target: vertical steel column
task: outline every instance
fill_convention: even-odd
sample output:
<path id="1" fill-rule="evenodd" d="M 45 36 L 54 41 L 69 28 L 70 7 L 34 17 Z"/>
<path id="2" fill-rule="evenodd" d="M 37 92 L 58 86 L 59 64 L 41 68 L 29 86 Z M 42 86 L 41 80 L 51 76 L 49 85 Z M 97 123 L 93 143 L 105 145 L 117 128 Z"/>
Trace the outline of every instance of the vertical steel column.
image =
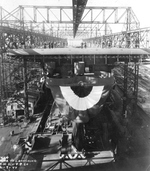
<path id="1" fill-rule="evenodd" d="M 33 29 L 33 25 L 31 24 L 33 24 L 31 20 L 30 23 L 30 32 L 31 30 L 30 37 L 30 47 L 32 47 L 33 43 L 35 47 L 35 44 L 32 33 Z"/>
<path id="2" fill-rule="evenodd" d="M 127 20 L 126 27 L 126 31 L 130 31 L 131 29 L 131 7 L 128 7 L 127 10 Z"/>
<path id="3" fill-rule="evenodd" d="M 8 95 L 7 91 L 8 92 L 7 76 L 7 72 L 6 74 L 7 67 L 7 63 L 5 57 L 4 59 L 3 65 L 4 67 L 3 71 L 4 73 L 4 78 L 5 84 L 4 82 L 5 92 L 5 97 L 7 100 Z"/>
<path id="4" fill-rule="evenodd" d="M 62 8 L 60 8 L 60 24 L 62 21 Z"/>
<path id="5" fill-rule="evenodd" d="M 2 65 L 2 46 L 3 48 L 2 42 L 2 38 L 3 34 L 1 30 L 0 33 L 0 115 L 2 112 L 2 78 L 1 80 L 2 76 L 2 71 L 1 73 Z M 2 7 L 0 7 L 0 19 L 1 25 L 0 25 L 2 28 Z"/>
<path id="6" fill-rule="evenodd" d="M 2 74 L 1 72 L 2 76 L 1 74 L 2 80 L 2 91 L 3 89 L 2 94 L 4 100 L 5 96 L 5 82 L 4 69 L 4 53 L 2 53 L 1 62 L 2 63 L 1 66 L 1 70 Z"/>
<path id="7" fill-rule="evenodd" d="M 47 6 L 47 23 L 49 23 L 49 8 Z"/>
<path id="8" fill-rule="evenodd" d="M 123 112 L 125 115 L 126 110 L 128 97 L 127 92 L 128 78 L 128 63 L 129 62 L 125 61 L 124 68 L 124 92 L 123 105 Z"/>
<path id="9" fill-rule="evenodd" d="M 44 35 L 45 33 L 45 22 L 43 20 L 43 28 L 42 31 Z"/>
<path id="10" fill-rule="evenodd" d="M 33 8 L 34 12 L 33 10 L 34 14 L 34 22 L 37 22 L 37 9 L 38 8 L 34 7 Z"/>
<path id="11" fill-rule="evenodd" d="M 20 24 L 22 25 L 20 25 L 23 31 L 22 43 L 23 47 L 21 48 L 25 48 L 25 32 L 24 19 L 24 7 L 20 6 Z"/>
<path id="12" fill-rule="evenodd" d="M 27 59 L 25 58 L 23 58 L 24 66 L 24 102 L 25 106 L 24 110 L 24 114 L 27 120 L 28 118 L 29 120 L 29 116 L 28 101 L 28 97 L 27 82 Z"/>
<path id="13" fill-rule="evenodd" d="M 118 21 L 118 9 L 115 9 L 115 23 L 119 22 Z"/>
<path id="14" fill-rule="evenodd" d="M 8 65 L 9 71 L 9 97 L 12 96 L 12 88 L 11 90 L 12 85 L 12 81 L 11 77 L 12 79 L 11 74 L 11 59 L 9 57 L 9 65 L 8 63 L 9 67 Z"/>
<path id="15" fill-rule="evenodd" d="M 2 68 L 2 53 L 0 53 L 0 116 L 2 112 L 2 78 L 1 80 L 2 76 L 1 78 L 2 74 L 1 70 Z"/>
<path id="16" fill-rule="evenodd" d="M 3 52 L 1 52 L 1 56 L 0 67 L 1 65 L 0 69 L 1 71 L 0 72 L 1 76 L 0 74 L 1 80 L 0 81 L 1 81 L 0 85 L 1 83 L 1 109 L 3 120 L 4 122 L 5 112 L 4 108 L 5 110 L 4 105 L 5 94 L 4 83 L 4 70 L 3 66 L 4 68 L 3 63 Z M 3 49 L 4 48 L 0 49 L 3 50 Z"/>
<path id="17" fill-rule="evenodd" d="M 130 48 L 130 42 L 131 44 L 130 40 L 131 42 L 130 38 L 131 39 L 130 37 L 130 33 L 127 33 L 127 32 L 131 30 L 131 8 L 129 8 L 131 7 L 127 8 L 127 17 L 126 28 L 126 36 L 125 34 L 126 38 L 126 47 L 129 48 Z"/>
<path id="18" fill-rule="evenodd" d="M 93 30 L 92 25 L 91 23 L 91 27 L 90 30 L 91 28 L 90 33 L 90 38 L 92 38 L 92 32 L 93 32 L 92 28 Z M 91 21 L 92 23 L 93 16 L 92 9 L 90 9 L 91 13 Z"/>

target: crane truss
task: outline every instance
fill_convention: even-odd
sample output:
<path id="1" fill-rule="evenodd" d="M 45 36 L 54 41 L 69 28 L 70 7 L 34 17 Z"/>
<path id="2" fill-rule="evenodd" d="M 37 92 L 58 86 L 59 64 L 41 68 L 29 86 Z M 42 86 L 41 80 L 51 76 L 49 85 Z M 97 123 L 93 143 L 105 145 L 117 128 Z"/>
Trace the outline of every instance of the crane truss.
<path id="1" fill-rule="evenodd" d="M 53 37 L 66 38 L 71 38 L 75 37 L 86 38 L 97 36 L 104 34 L 112 33 L 115 25 L 118 27 L 120 24 L 119 30 L 125 26 L 125 31 L 139 28 L 139 22 L 131 7 L 91 7 L 89 6 L 85 7 L 86 3 L 85 1 L 81 3 L 74 3 L 73 6 L 34 6 L 28 5 L 24 6 L 22 5 L 18 7 L 11 12 L 6 12 L 1 6 L 0 12 L 0 16 L 1 26 L 13 28 L 21 30 L 34 32 L 37 33 L 46 34 Z M 75 7 L 78 7 L 76 11 Z M 77 17 L 74 17 L 76 13 Z M 81 9 L 79 13 L 79 9 Z"/>
<path id="2" fill-rule="evenodd" d="M 99 37 L 95 37 L 87 39 L 84 39 L 85 42 L 87 42 L 88 46 L 101 47 L 112 47 L 129 48 L 149 48 L 150 46 L 150 27 L 147 28 L 135 29 L 136 30 L 120 32 L 112 34 L 104 35 Z"/>

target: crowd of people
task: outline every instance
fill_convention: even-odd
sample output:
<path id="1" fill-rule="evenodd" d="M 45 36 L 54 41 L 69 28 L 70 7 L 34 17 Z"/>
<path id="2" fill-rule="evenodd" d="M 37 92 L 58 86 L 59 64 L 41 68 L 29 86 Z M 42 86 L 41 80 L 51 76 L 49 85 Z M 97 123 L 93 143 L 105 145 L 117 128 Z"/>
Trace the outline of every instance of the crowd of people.
<path id="1" fill-rule="evenodd" d="M 9 46 L 10 49 L 18 49 L 22 48 L 22 49 L 37 48 L 62 48 L 67 46 L 67 42 L 63 41 L 48 41 L 40 42 L 36 44 L 37 43 L 32 43 L 32 44 L 29 42 L 25 42 L 25 43 L 23 42 L 19 43 L 21 42 L 17 42 L 13 41 L 14 42 L 10 42 L 8 46 Z"/>

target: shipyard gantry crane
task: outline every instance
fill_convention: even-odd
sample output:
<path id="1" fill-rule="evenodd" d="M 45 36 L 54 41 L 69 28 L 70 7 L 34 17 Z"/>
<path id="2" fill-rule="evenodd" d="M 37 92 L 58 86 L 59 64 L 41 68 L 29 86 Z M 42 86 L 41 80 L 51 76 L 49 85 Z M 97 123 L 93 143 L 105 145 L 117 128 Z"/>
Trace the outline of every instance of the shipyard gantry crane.
<path id="1" fill-rule="evenodd" d="M 11 92 L 7 86 L 11 87 L 13 80 L 15 74 L 13 70 L 14 62 L 18 67 L 19 69 L 15 71 L 24 76 L 23 70 L 20 66 L 25 66 L 22 61 L 15 62 L 7 58 L 6 53 L 7 49 L 26 48 L 52 48 L 48 46 L 50 42 L 55 42 L 55 47 L 62 47 L 67 46 L 67 38 L 81 38 L 87 43 L 87 47 L 102 47 L 108 48 L 112 47 L 127 48 L 149 48 L 150 36 L 150 28 L 140 28 L 140 23 L 133 11 L 131 7 L 97 7 L 87 6 L 87 0 L 72 0 L 72 6 L 41 6 L 21 5 L 15 9 L 13 11 L 9 12 L 2 7 L 0 7 L 0 50 L 1 56 L 0 60 L 1 65 L 0 69 L 1 81 L 1 99 L 7 99 L 12 93 L 7 92 Z M 134 95 L 135 96 L 131 98 L 137 99 L 138 85 L 138 75 L 139 69 L 139 64 L 132 66 L 132 74 L 128 74 L 130 69 L 128 65 L 121 66 L 124 76 L 124 80 L 120 86 L 124 88 L 125 96 L 128 94 L 128 88 L 132 89 Z M 117 33 L 113 31 L 115 25 L 120 29 Z M 132 84 L 128 85 L 128 81 L 131 76 L 132 75 Z"/>

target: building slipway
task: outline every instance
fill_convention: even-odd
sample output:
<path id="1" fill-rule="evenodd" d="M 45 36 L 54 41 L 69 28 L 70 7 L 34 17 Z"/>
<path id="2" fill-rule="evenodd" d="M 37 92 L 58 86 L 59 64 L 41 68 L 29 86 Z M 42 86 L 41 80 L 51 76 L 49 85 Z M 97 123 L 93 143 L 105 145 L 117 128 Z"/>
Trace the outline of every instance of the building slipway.
<path id="1" fill-rule="evenodd" d="M 58 163 L 55 168 L 50 167 L 55 164 L 57 161 L 50 161 L 53 160 L 60 160 L 59 155 L 60 154 L 59 149 L 60 145 L 59 144 L 59 139 L 60 141 L 62 135 L 58 134 L 51 136 L 46 136 L 50 138 L 49 146 L 48 148 L 44 148 L 40 147 L 37 149 L 30 152 L 30 154 L 26 154 L 24 155 L 25 159 L 32 160 L 36 161 L 25 167 L 20 167 L 20 171 L 30 170 L 34 170 L 38 171 L 43 170 L 50 170 L 49 168 L 56 170 L 60 169 L 62 165 L 62 169 L 67 171 L 70 170 L 83 170 L 90 170 L 88 171 L 93 170 L 100 171 L 98 170 L 117 171 L 123 170 L 130 171 L 149 171 L 150 163 L 150 138 L 149 134 L 150 130 L 150 118 L 145 115 L 145 112 L 139 108 L 138 107 L 137 115 L 133 117 L 128 118 L 126 121 L 126 125 L 127 129 L 124 135 L 119 142 L 118 151 L 121 154 L 119 159 L 117 157 L 115 162 L 105 163 L 104 164 L 102 160 L 95 160 L 90 159 L 90 161 L 88 164 L 86 160 L 66 160 L 65 162 L 69 164 L 67 167 L 63 162 Z M 144 114 L 144 118 L 142 117 Z M 88 165 L 84 166 L 86 164 Z"/>

